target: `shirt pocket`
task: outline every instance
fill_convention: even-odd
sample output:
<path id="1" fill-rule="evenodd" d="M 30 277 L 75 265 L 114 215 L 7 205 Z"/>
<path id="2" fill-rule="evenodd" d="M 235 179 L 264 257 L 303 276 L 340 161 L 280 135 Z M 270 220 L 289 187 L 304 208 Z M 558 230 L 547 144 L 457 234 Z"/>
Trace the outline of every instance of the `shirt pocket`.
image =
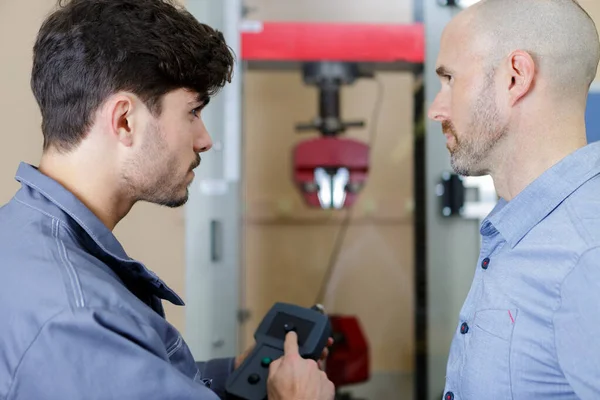
<path id="1" fill-rule="evenodd" d="M 503 309 L 486 309 L 477 311 L 474 316 L 466 342 L 464 367 L 462 373 L 462 389 L 466 399 L 507 400 L 512 399 L 510 360 L 511 343 L 514 329 L 518 315 L 518 310 L 514 308 L 505 308 Z"/>

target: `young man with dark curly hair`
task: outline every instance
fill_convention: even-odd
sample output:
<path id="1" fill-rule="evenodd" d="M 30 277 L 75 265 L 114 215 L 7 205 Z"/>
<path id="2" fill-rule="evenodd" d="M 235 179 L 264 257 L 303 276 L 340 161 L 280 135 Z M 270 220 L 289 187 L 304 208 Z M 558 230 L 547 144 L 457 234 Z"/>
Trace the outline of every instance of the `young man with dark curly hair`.
<path id="1" fill-rule="evenodd" d="M 200 153 L 208 151 L 213 144 L 201 118 L 202 108 L 231 78 L 234 59 L 221 34 L 165 0 L 74 0 L 62 3 L 43 23 L 35 43 L 31 86 L 42 113 L 43 155 L 38 166 L 21 163 L 15 178 L 23 185 L 10 202 L 0 209 L 0 325 L 0 399 L 179 399 L 212 400 L 225 397 L 224 384 L 227 377 L 243 361 L 243 357 L 196 362 L 178 331 L 165 320 L 162 299 L 181 305 L 183 301 L 141 262 L 130 258 L 111 232 L 137 201 L 144 201 L 171 207 L 183 206 L 188 198 L 188 188 L 200 163 Z M 286 354 L 271 365 L 268 386 L 270 400 L 306 399 L 332 400 L 334 387 L 314 361 L 301 359 L 294 332 L 286 339 Z"/>

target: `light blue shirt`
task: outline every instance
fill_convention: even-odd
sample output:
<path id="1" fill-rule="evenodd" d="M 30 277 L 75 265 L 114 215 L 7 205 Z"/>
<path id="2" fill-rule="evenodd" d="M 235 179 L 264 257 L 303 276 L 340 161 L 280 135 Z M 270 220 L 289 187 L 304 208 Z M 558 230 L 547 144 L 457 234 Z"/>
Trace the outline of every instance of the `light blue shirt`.
<path id="1" fill-rule="evenodd" d="M 27 164 L 20 164 L 16 178 L 23 186 L 9 203 L 0 208 L 0 400 L 142 399 L 215 400 L 225 397 L 224 389 L 226 380 L 233 369 L 234 359 L 219 359 L 197 364 L 178 330 L 166 321 L 161 301 L 165 299 L 180 306 L 184 303 L 166 284 L 140 262 L 130 258 L 110 230 L 82 203 L 61 185 Z"/>
<path id="2" fill-rule="evenodd" d="M 448 361 L 444 400 L 544 400 L 571 399 L 600 400 L 600 143 L 593 143 L 571 154 L 543 174 L 510 202 L 500 201 L 481 226 L 482 246 L 473 282 L 460 314 Z"/>

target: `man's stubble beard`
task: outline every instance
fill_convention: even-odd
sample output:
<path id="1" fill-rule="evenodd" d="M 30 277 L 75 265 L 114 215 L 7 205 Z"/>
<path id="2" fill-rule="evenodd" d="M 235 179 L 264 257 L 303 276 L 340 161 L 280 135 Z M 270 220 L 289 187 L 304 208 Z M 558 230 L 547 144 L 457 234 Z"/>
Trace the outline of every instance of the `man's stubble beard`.
<path id="1" fill-rule="evenodd" d="M 129 192 L 133 194 L 135 201 L 143 201 L 172 208 L 180 207 L 186 204 L 189 198 L 189 184 L 186 180 L 187 174 L 180 176 L 178 159 L 168 154 L 168 145 L 159 127 L 155 124 L 150 124 L 146 133 L 146 139 L 136 160 L 129 163 L 127 167 L 127 172 L 123 177 L 128 186 Z M 198 154 L 196 159 L 190 167 L 190 171 L 200 164 L 200 158 Z"/>
<path id="2" fill-rule="evenodd" d="M 451 157 L 450 161 L 452 169 L 459 175 L 466 176 L 482 176 L 490 173 L 490 155 L 500 140 L 504 138 L 508 130 L 507 124 L 502 122 L 498 108 L 495 101 L 495 95 L 493 83 L 493 76 L 488 76 L 486 84 L 481 91 L 474 106 L 471 121 L 459 139 L 454 125 L 449 121 L 443 121 L 442 128 L 444 133 L 453 136 L 455 144 L 453 149 L 449 149 Z"/>

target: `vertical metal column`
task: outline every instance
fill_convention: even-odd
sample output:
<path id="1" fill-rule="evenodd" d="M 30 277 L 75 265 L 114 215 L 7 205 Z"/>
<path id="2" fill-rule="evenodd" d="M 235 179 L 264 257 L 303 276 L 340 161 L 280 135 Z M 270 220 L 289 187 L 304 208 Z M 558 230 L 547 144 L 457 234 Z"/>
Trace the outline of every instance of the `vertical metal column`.
<path id="1" fill-rule="evenodd" d="M 425 177 L 426 165 L 425 142 L 425 120 L 426 116 L 425 103 L 425 88 L 428 84 L 425 78 L 425 69 L 423 64 L 414 74 L 415 79 L 419 79 L 423 82 L 414 94 L 413 117 L 414 145 L 413 155 L 414 177 L 413 185 L 414 195 L 414 295 L 415 352 L 413 383 L 413 399 L 427 399 L 428 388 L 427 348 L 427 275 L 426 198 L 427 191 Z M 424 6 L 425 0 L 413 0 L 414 23 L 424 23 Z"/>
<path id="2" fill-rule="evenodd" d="M 449 157 L 439 123 L 427 120 L 426 125 L 425 147 L 426 251 L 426 344 L 428 385 L 427 396 L 422 398 L 440 400 L 443 394 L 447 361 L 451 340 L 457 325 L 459 311 L 471 285 L 479 251 L 480 242 L 478 221 L 459 218 L 446 218 L 442 216 L 438 198 L 435 194 L 435 189 L 444 171 L 451 171 Z M 427 110 L 441 88 L 435 70 L 441 35 L 444 28 L 457 11 L 454 7 L 443 7 L 433 0 L 426 0 L 424 6 L 424 17 L 427 47 L 426 52 L 425 79 L 426 84 L 425 101 Z"/>
<path id="3" fill-rule="evenodd" d="M 236 65 L 232 83 L 228 84 L 211 102 L 203 112 L 203 119 L 213 139 L 214 148 L 204 156 L 195 181 L 190 190 L 190 198 L 186 208 L 186 339 L 196 359 L 203 360 L 212 358 L 233 356 L 239 353 L 238 342 L 238 320 L 241 261 L 241 130 L 241 79 L 239 23 L 242 11 L 241 0 L 187 0 L 186 7 L 198 20 L 222 31 L 228 44 L 236 54 Z"/>

